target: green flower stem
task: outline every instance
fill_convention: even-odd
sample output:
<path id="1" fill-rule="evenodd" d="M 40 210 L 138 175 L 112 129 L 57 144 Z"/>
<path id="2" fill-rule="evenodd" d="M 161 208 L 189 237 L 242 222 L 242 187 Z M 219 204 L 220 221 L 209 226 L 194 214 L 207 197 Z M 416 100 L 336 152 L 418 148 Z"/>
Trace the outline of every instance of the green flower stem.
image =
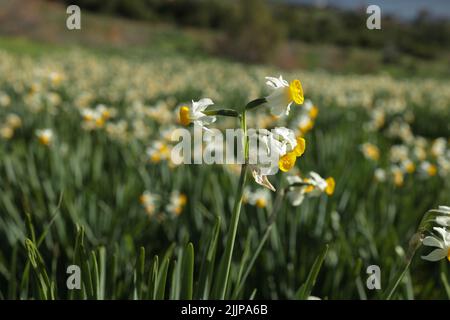
<path id="1" fill-rule="evenodd" d="M 407 272 L 410 266 L 412 259 L 408 259 L 410 260 L 407 260 L 403 269 L 398 273 L 396 281 L 391 285 L 388 288 L 385 293 L 385 298 L 386 300 L 390 300 L 391 299 L 393 294 L 403 278 Z"/>
<path id="2" fill-rule="evenodd" d="M 225 273 L 222 282 L 220 286 L 220 290 L 219 299 L 224 299 L 228 285 L 232 257 L 239 221 L 240 213 L 247 174 L 248 167 L 247 163 L 248 155 L 248 146 L 246 116 L 246 112 L 244 111 L 241 118 L 241 127 L 244 133 L 243 136 L 243 146 L 245 154 L 245 159 L 244 163 L 241 168 L 241 172 L 236 196 L 231 219 L 230 224 L 230 228 L 228 234 L 224 257 L 225 267 Z"/>

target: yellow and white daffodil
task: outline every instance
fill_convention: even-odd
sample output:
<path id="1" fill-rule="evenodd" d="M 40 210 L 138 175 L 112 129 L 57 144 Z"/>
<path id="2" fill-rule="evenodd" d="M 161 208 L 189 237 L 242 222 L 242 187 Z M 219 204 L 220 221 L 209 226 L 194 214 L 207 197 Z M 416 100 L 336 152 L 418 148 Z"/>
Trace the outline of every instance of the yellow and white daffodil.
<path id="1" fill-rule="evenodd" d="M 110 107 L 108 107 L 102 104 L 100 104 L 96 106 L 95 110 L 100 116 L 104 121 L 106 121 L 116 116 L 117 114 L 117 109 Z"/>
<path id="2" fill-rule="evenodd" d="M 300 81 L 296 79 L 289 83 L 280 76 L 279 78 L 271 77 L 266 77 L 267 81 L 266 84 L 273 89 L 272 93 L 266 97 L 267 104 L 270 108 L 273 115 L 279 116 L 284 113 L 288 115 L 290 111 L 290 106 L 294 103 L 299 104 L 297 105 L 303 104 L 304 100 L 303 91 L 302 85 Z"/>
<path id="3" fill-rule="evenodd" d="M 409 159 L 404 159 L 406 160 L 402 161 L 400 165 L 402 169 L 403 170 L 407 173 L 409 174 L 413 174 L 415 172 L 416 168 L 415 164 Z"/>
<path id="4" fill-rule="evenodd" d="M 177 216 L 181 214 L 183 210 L 183 209 L 187 203 L 187 196 L 184 194 L 177 191 L 173 191 L 170 196 L 170 200 L 168 205 L 167 206 L 167 211 Z"/>
<path id="5" fill-rule="evenodd" d="M 204 112 L 209 106 L 214 104 L 212 100 L 208 98 L 204 98 L 196 102 L 192 101 L 191 107 L 185 106 L 181 106 L 179 113 L 179 120 L 182 125 L 187 126 L 192 123 L 206 129 L 208 128 L 206 126 L 216 121 L 216 116 L 210 116 L 204 113 Z"/>
<path id="6" fill-rule="evenodd" d="M 446 153 L 447 147 L 447 141 L 442 137 L 441 137 L 434 140 L 431 147 L 431 153 L 435 158 L 442 156 Z"/>
<path id="7" fill-rule="evenodd" d="M 448 261 L 450 261 L 450 234 L 445 228 L 439 227 L 434 227 L 433 230 L 439 235 L 428 236 L 423 239 L 422 243 L 423 245 L 437 248 L 427 255 L 421 258 L 428 261 L 438 261 L 447 258 Z"/>
<path id="8" fill-rule="evenodd" d="M 83 119 L 83 128 L 86 130 L 92 130 L 96 129 L 103 128 L 106 122 L 117 115 L 117 111 L 115 108 L 107 107 L 102 104 L 98 104 L 95 109 L 85 108 L 81 109 L 80 112 Z"/>
<path id="9" fill-rule="evenodd" d="M 36 135 L 38 139 L 38 140 L 42 145 L 46 145 L 47 146 L 51 144 L 53 140 L 54 135 L 52 130 L 50 129 L 39 129 L 37 130 L 36 131 Z"/>
<path id="10" fill-rule="evenodd" d="M 254 143 L 250 145 L 250 154 L 258 156 L 258 159 L 264 158 L 272 160 L 267 163 L 262 163 L 252 164 L 250 167 L 253 177 L 257 183 L 273 191 L 276 191 L 267 178 L 268 175 L 273 175 L 279 170 L 286 172 L 292 169 L 296 163 L 296 159 L 304 153 L 306 146 L 305 140 L 301 137 L 296 137 L 293 131 L 284 127 L 278 127 L 271 131 L 264 129 L 258 130 L 258 132 L 250 133 L 250 139 L 254 139 L 259 140 L 259 144 Z"/>
<path id="11" fill-rule="evenodd" d="M 13 113 L 11 113 L 6 116 L 5 122 L 0 128 L 0 137 L 7 140 L 11 139 L 14 135 L 16 129 L 20 128 L 22 126 L 22 122 L 21 118 L 17 115 Z"/>
<path id="12" fill-rule="evenodd" d="M 158 203 L 160 199 L 158 195 L 154 194 L 147 190 L 140 196 L 140 198 L 139 199 L 147 214 L 147 215 L 151 216 L 155 213 L 157 206 Z"/>
<path id="13" fill-rule="evenodd" d="M 423 161 L 420 165 L 420 169 L 422 174 L 426 176 L 432 177 L 437 175 L 436 174 L 438 173 L 437 166 L 427 161 Z"/>
<path id="14" fill-rule="evenodd" d="M 250 204 L 259 208 L 265 208 L 270 204 L 271 198 L 270 193 L 267 189 L 263 188 L 258 189 L 255 191 L 251 191 L 247 188 L 244 192 L 244 201 Z"/>
<path id="15" fill-rule="evenodd" d="M 378 161 L 380 157 L 380 152 L 378 147 L 372 143 L 366 142 L 361 145 L 361 150 L 365 158 L 376 161 Z"/>
<path id="16" fill-rule="evenodd" d="M 371 121 L 365 125 L 365 128 L 370 131 L 374 131 L 378 130 L 385 125 L 385 112 L 382 108 L 377 108 L 372 111 L 370 115 L 371 117 Z"/>
<path id="17" fill-rule="evenodd" d="M 105 125 L 105 120 L 102 115 L 99 111 L 87 108 L 83 108 L 80 112 L 83 119 L 83 123 L 82 125 L 83 129 L 88 130 L 92 130 L 96 129 L 101 128 Z"/>
<path id="18" fill-rule="evenodd" d="M 308 98 L 304 103 L 302 107 L 303 110 L 307 112 L 308 117 L 313 121 L 317 118 L 319 111 L 318 107 L 310 100 Z"/>
<path id="19" fill-rule="evenodd" d="M 391 168 L 391 171 L 393 179 L 394 185 L 397 187 L 402 187 L 404 183 L 404 171 L 399 166 L 395 165 L 394 164 Z"/>
<path id="20" fill-rule="evenodd" d="M 314 125 L 314 121 L 309 115 L 305 114 L 301 114 L 295 121 L 296 123 L 296 127 L 298 131 L 299 134 L 303 136 L 313 129 Z"/>
<path id="21" fill-rule="evenodd" d="M 314 172 L 310 172 L 308 178 L 303 178 L 297 175 L 295 176 L 288 176 L 287 179 L 289 185 L 288 189 L 287 196 L 290 202 L 293 206 L 297 206 L 301 204 L 306 196 L 313 197 L 325 193 L 330 196 L 334 193 L 335 186 L 335 182 L 334 178 L 330 177 L 324 179 L 318 174 Z"/>
<path id="22" fill-rule="evenodd" d="M 150 162 L 154 163 L 158 163 L 163 160 L 167 160 L 170 159 L 171 148 L 170 147 L 165 141 L 155 141 L 152 146 L 148 147 L 146 151 L 147 154 Z"/>
<path id="23" fill-rule="evenodd" d="M 308 183 L 315 188 L 310 191 L 309 190 L 307 191 L 313 195 L 325 192 L 326 194 L 330 196 L 334 193 L 335 187 L 335 181 L 333 177 L 329 177 L 325 179 L 322 178 L 318 173 L 314 172 L 310 172 L 310 179 L 307 180 L 307 184 Z"/>

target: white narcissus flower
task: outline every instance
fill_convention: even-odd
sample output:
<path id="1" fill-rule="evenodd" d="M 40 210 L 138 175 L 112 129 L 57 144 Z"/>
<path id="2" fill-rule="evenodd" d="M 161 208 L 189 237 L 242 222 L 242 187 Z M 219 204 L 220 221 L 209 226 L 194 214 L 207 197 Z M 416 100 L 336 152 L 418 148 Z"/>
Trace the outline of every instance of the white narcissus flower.
<path id="1" fill-rule="evenodd" d="M 374 173 L 374 178 L 375 176 L 376 181 L 381 182 L 385 182 L 386 180 L 386 172 L 385 170 L 381 168 L 377 168 Z"/>
<path id="2" fill-rule="evenodd" d="M 193 123 L 207 130 L 206 126 L 216 121 L 216 116 L 209 116 L 204 113 L 205 109 L 209 106 L 214 104 L 212 100 L 208 98 L 204 98 L 196 102 L 192 101 L 192 107 L 182 106 L 179 111 L 179 120 L 182 125 L 187 126 L 191 123 Z"/>
<path id="3" fill-rule="evenodd" d="M 246 201 L 250 204 L 259 208 L 264 208 L 268 206 L 270 202 L 271 199 L 270 192 L 266 189 L 261 188 L 254 191 L 253 192 L 248 189 L 246 189 L 245 195 Z"/>
<path id="4" fill-rule="evenodd" d="M 439 137 L 441 138 L 438 138 L 432 143 L 431 150 L 432 155 L 435 157 L 443 156 L 445 154 L 447 147 L 447 142 L 444 137 Z"/>
<path id="5" fill-rule="evenodd" d="M 367 142 L 364 142 L 360 147 L 363 154 L 365 158 L 370 159 L 376 161 L 378 161 L 380 157 L 380 153 L 379 148 L 375 145 L 371 143 Z"/>
<path id="6" fill-rule="evenodd" d="M 307 112 L 308 117 L 312 119 L 312 120 L 316 119 L 317 116 L 319 111 L 318 107 L 310 100 L 308 99 L 309 100 L 305 100 L 302 108 Z"/>
<path id="7" fill-rule="evenodd" d="M 296 137 L 294 131 L 285 127 L 275 127 L 272 132 L 276 136 L 274 137 L 279 137 L 279 139 L 282 143 L 285 150 L 284 154 L 291 151 L 295 149 L 297 142 Z"/>
<path id="8" fill-rule="evenodd" d="M 148 147 L 146 151 L 148 157 L 151 162 L 156 163 L 160 162 L 162 160 L 167 160 L 170 158 L 170 154 L 171 150 L 169 146 L 166 142 L 162 141 L 155 141 L 152 146 Z"/>
<path id="9" fill-rule="evenodd" d="M 290 186 L 287 196 L 293 206 L 297 206 L 301 204 L 306 196 L 313 197 L 325 193 L 330 196 L 334 193 L 335 186 L 335 182 L 334 178 L 330 177 L 324 180 L 321 176 L 314 172 L 310 172 L 309 178 L 302 178 L 299 176 L 288 176 L 287 179 Z"/>
<path id="10" fill-rule="evenodd" d="M 83 128 L 87 130 L 92 130 L 97 128 L 101 128 L 103 127 L 105 123 L 105 119 L 102 115 L 103 110 L 104 106 L 102 105 L 101 104 L 99 110 L 95 109 L 96 110 L 92 109 L 86 108 L 80 110 L 83 120 Z"/>
<path id="11" fill-rule="evenodd" d="M 326 178 L 328 179 L 323 179 L 320 175 L 315 172 L 310 172 L 310 175 L 311 179 L 307 182 L 309 183 L 317 189 L 310 192 L 314 194 L 318 192 L 318 191 L 327 193 L 328 195 L 332 195 L 334 192 L 335 186 L 335 182 L 334 178 L 330 177 Z"/>
<path id="12" fill-rule="evenodd" d="M 402 187 L 404 183 L 404 171 L 399 166 L 395 165 L 392 165 L 390 171 L 391 169 L 391 171 L 393 178 L 394 185 L 397 187 Z"/>
<path id="13" fill-rule="evenodd" d="M 409 159 L 406 159 L 400 163 L 401 168 L 406 172 L 406 173 L 411 174 L 415 172 L 416 168 L 415 164 Z"/>
<path id="14" fill-rule="evenodd" d="M 300 134 L 304 135 L 313 129 L 314 125 L 314 121 L 309 115 L 305 114 L 301 114 L 295 121 L 296 122 L 296 126 Z"/>
<path id="15" fill-rule="evenodd" d="M 181 214 L 185 205 L 186 205 L 187 201 L 187 196 L 184 194 L 177 191 L 173 191 L 170 196 L 170 201 L 168 205 L 167 206 L 167 211 L 177 216 Z"/>
<path id="16" fill-rule="evenodd" d="M 434 235 L 425 237 L 422 242 L 423 245 L 437 248 L 427 255 L 421 258 L 428 261 L 438 261 L 447 258 L 450 262 L 450 233 L 443 228 L 439 227 L 432 228 L 439 234 L 439 237 Z"/>
<path id="17" fill-rule="evenodd" d="M 53 140 L 53 131 L 50 129 L 40 129 L 36 130 L 36 135 L 40 143 L 47 146 L 48 145 L 50 145 Z"/>
<path id="18" fill-rule="evenodd" d="M 149 216 L 152 216 L 155 212 L 157 206 L 160 199 L 158 195 L 154 194 L 147 190 L 140 196 L 139 200 Z"/>
<path id="19" fill-rule="evenodd" d="M 285 173 L 294 167 L 297 158 L 304 153 L 306 146 L 305 140 L 300 137 L 296 138 L 294 132 L 287 128 L 279 127 L 271 131 L 263 129 L 249 133 L 250 141 L 252 141 L 249 146 L 249 153 L 252 157 L 256 157 L 256 163 L 251 163 L 250 169 L 254 178 L 257 183 L 275 192 L 275 189 L 268 180 L 267 176 L 276 174 L 279 169 Z M 262 159 L 268 160 L 262 164 Z"/>
<path id="20" fill-rule="evenodd" d="M 273 89 L 272 93 L 268 96 L 266 98 L 267 103 L 271 109 L 271 113 L 275 115 L 279 116 L 284 113 L 288 115 L 290 111 L 290 107 L 292 103 L 301 104 L 304 102 L 303 89 L 300 81 L 296 79 L 289 83 L 280 76 L 279 78 L 271 77 L 266 77 L 267 81 L 266 84 Z"/>
<path id="21" fill-rule="evenodd" d="M 437 166 L 427 161 L 423 161 L 420 165 L 420 167 L 422 175 L 431 177 L 436 175 L 438 173 L 437 168 Z"/>

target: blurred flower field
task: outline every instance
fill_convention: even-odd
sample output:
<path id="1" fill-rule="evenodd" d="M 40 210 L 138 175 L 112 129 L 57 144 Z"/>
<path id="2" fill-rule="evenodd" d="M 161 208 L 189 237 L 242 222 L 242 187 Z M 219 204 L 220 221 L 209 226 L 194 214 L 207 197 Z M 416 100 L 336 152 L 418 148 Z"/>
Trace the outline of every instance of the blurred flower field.
<path id="1" fill-rule="evenodd" d="M 398 79 L 385 75 L 340 75 L 299 70 L 287 72 L 270 67 L 245 65 L 212 58 L 160 55 L 145 61 L 135 58 L 103 54 L 80 50 L 33 55 L 0 51 L 0 298 L 45 299 L 87 298 L 91 299 L 234 298 L 294 299 L 314 296 L 323 299 L 386 299 L 386 289 L 392 286 L 408 257 L 411 237 L 416 234 L 426 211 L 450 203 L 450 81 L 446 79 Z M 296 167 L 269 177 L 276 193 L 254 182 L 250 174 L 247 180 L 228 279 L 223 277 L 226 267 L 227 241 L 240 170 L 237 165 L 178 165 L 171 161 L 171 132 L 181 125 L 179 108 L 203 97 L 211 98 L 217 106 L 241 112 L 247 102 L 270 94 L 264 77 L 280 75 L 289 80 L 301 79 L 305 100 L 301 105 L 292 104 L 288 116 L 275 117 L 263 106 L 251 111 L 246 119 L 249 128 L 289 127 L 307 143 L 303 154 L 293 160 Z M 419 250 L 391 297 L 395 299 L 450 299 L 448 257 L 432 263 L 419 257 L 429 255 L 427 248 L 413 248 Z M 82 290 L 66 290 L 66 268 L 72 264 L 80 265 L 82 272 Z M 377 264 L 381 270 L 381 290 L 368 290 L 366 267 Z M 443 228 L 443 240 L 423 242 L 444 250 L 448 244 L 448 221 L 436 220 Z M 236 126 L 236 119 L 225 117 L 214 122 L 214 127 L 224 129 Z M 296 183 L 311 184 L 297 192 L 288 188 Z M 428 226 L 421 234 L 421 240 L 434 229 Z M 280 190 L 288 190 L 286 197 L 278 196 Z"/>

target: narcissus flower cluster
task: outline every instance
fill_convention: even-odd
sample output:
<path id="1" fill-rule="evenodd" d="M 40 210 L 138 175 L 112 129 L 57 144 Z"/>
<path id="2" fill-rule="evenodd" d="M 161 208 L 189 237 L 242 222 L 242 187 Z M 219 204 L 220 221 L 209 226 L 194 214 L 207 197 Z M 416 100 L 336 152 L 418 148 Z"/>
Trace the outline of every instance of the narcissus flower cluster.
<path id="1" fill-rule="evenodd" d="M 245 121 L 253 115 L 252 110 L 258 110 L 254 113 L 259 116 L 261 114 L 260 110 L 268 109 L 275 116 L 274 121 L 278 116 L 289 115 L 293 104 L 302 105 L 295 109 L 298 118 L 294 122 L 294 129 L 283 126 L 277 126 L 270 128 L 257 128 L 248 132 L 248 141 L 258 143 L 249 143 L 247 157 L 261 159 L 276 159 L 276 161 L 250 161 L 248 167 L 256 183 L 272 191 L 277 191 L 267 177 L 275 174 L 279 171 L 287 172 L 294 168 L 298 158 L 302 156 L 306 149 L 306 143 L 305 134 L 312 129 L 315 120 L 318 114 L 318 108 L 309 100 L 305 100 L 301 82 L 297 78 L 289 82 L 280 77 L 266 77 L 266 83 L 272 91 L 268 96 L 256 99 L 248 103 L 243 114 L 239 115 L 236 111 L 223 109 L 210 109 L 214 102 L 208 98 L 204 98 L 198 101 L 192 101 L 190 106 L 184 105 L 180 107 L 178 113 L 179 121 L 184 127 L 192 124 L 199 126 L 205 130 L 209 130 L 208 126 L 216 122 L 218 116 L 224 115 L 237 117 Z M 155 145 L 149 152 L 150 157 L 156 160 L 160 158 L 159 148 Z M 314 180 L 318 189 L 324 188 L 319 180 Z M 331 190 L 331 181 L 329 186 L 324 189 Z"/>
<path id="2" fill-rule="evenodd" d="M 374 143 L 366 142 L 359 147 L 366 158 L 377 164 L 374 173 L 375 181 L 380 182 L 390 181 L 397 187 L 402 187 L 407 180 L 407 176 L 416 178 L 419 180 L 434 179 L 438 177 L 447 178 L 450 174 L 450 152 L 449 145 L 450 141 L 446 137 L 427 138 L 415 133 L 413 123 L 415 119 L 414 115 L 411 110 L 408 110 L 404 100 L 389 101 L 394 105 L 381 103 L 374 109 L 370 111 L 370 121 L 364 124 L 364 127 L 369 134 L 384 135 L 387 141 L 393 143 L 385 151 Z"/>
<path id="3" fill-rule="evenodd" d="M 168 196 L 162 196 L 156 193 L 151 192 L 147 190 L 142 193 L 139 199 L 139 201 L 145 210 L 148 216 L 151 217 L 156 216 L 157 219 L 161 221 L 168 217 L 168 216 L 173 217 L 179 216 L 183 211 L 187 203 L 188 199 L 186 195 L 182 193 L 177 190 L 173 190 Z M 163 206 L 165 201 L 167 201 L 167 205 Z"/>
<path id="4" fill-rule="evenodd" d="M 7 140 L 11 139 L 14 135 L 15 131 L 22 126 L 22 122 L 21 118 L 17 115 L 13 113 L 9 113 L 11 114 L 8 114 L 0 127 L 0 137 L 6 140 Z"/>

